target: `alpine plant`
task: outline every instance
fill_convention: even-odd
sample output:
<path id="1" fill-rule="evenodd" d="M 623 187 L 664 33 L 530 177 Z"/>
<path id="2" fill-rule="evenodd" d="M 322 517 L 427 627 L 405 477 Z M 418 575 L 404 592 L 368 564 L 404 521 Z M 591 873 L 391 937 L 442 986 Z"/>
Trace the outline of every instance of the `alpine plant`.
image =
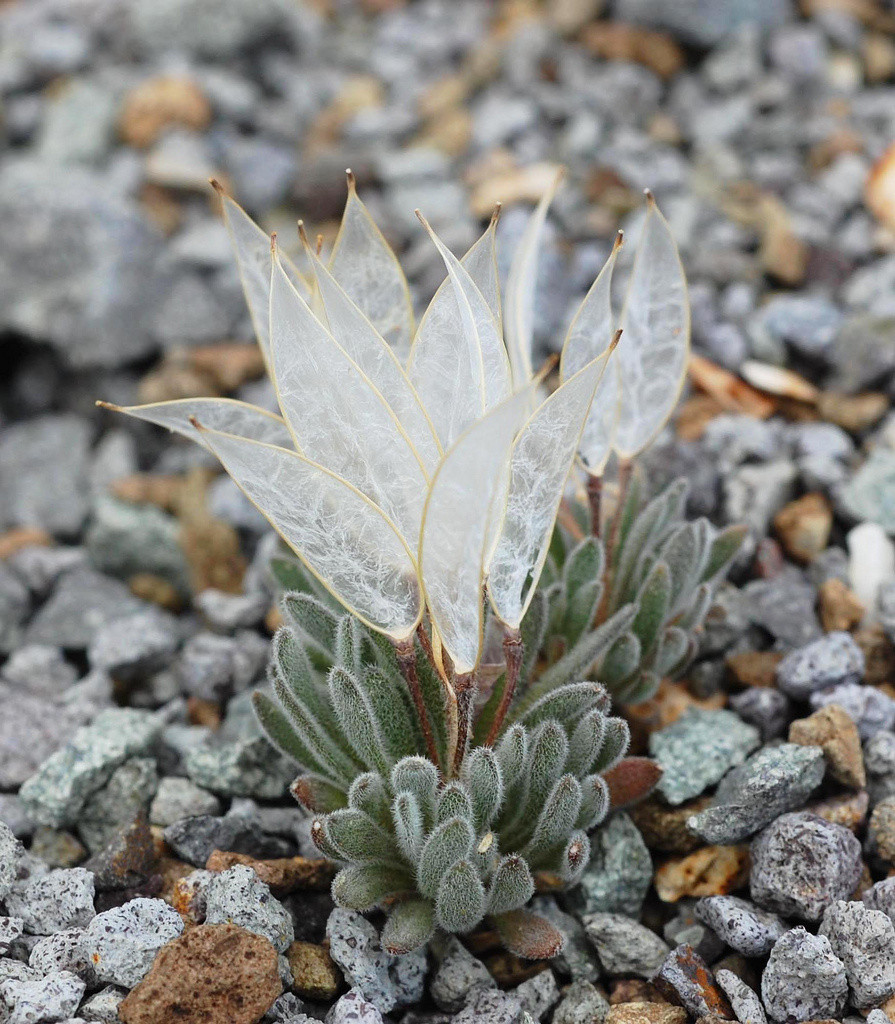
<path id="1" fill-rule="evenodd" d="M 345 864 L 332 885 L 337 903 L 359 910 L 386 909 L 383 945 L 395 954 L 422 946 L 437 929 L 465 933 L 487 918 L 508 948 L 526 957 L 552 956 L 563 942 L 554 926 L 523 909 L 534 892 L 561 889 L 577 881 L 590 856 L 589 835 L 611 809 L 644 794 L 657 780 L 654 764 L 625 756 L 629 734 L 623 719 L 610 717 L 606 679 L 619 699 L 642 699 L 664 675 L 681 670 L 693 652 L 693 635 L 710 605 L 713 587 L 737 548 L 739 535 L 681 521 L 684 491 L 677 485 L 642 508 L 632 462 L 666 424 L 682 387 L 689 354 L 689 312 L 683 270 L 668 226 L 651 196 L 622 308 L 616 316 L 610 289 L 622 236 L 571 323 L 562 351 L 559 386 L 546 397 L 532 364 L 531 343 L 538 247 L 554 186 L 530 217 L 502 293 L 495 255 L 496 214 L 478 242 L 459 260 L 418 215 L 447 270 L 445 280 L 416 325 L 405 276 L 361 200 L 350 172 L 344 218 L 328 259 L 310 245 L 300 224 L 303 271 L 217 185 L 255 331 L 279 403 L 279 414 L 232 399 L 199 397 L 120 410 L 193 438 L 211 451 L 292 551 L 272 566 L 285 589 L 285 625 L 274 637 L 269 689 L 254 695 L 259 721 L 273 744 L 301 767 L 292 792 L 314 814 L 313 837 L 323 853 Z M 618 463 L 616 509 L 604 517 L 601 477 L 613 453 Z"/>

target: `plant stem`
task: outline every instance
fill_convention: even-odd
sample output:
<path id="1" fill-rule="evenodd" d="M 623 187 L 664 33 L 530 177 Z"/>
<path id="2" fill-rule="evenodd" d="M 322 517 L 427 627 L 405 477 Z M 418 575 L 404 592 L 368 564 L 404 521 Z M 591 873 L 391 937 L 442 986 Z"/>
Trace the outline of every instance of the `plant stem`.
<path id="1" fill-rule="evenodd" d="M 506 665 L 506 680 L 500 702 L 491 725 L 484 746 L 493 746 L 509 711 L 521 671 L 524 649 L 521 633 L 516 629 L 507 629 L 503 641 L 503 648 Z"/>
<path id="2" fill-rule="evenodd" d="M 454 778 L 459 771 L 468 746 L 472 723 L 472 713 L 477 689 L 475 671 L 457 676 L 454 686 L 457 700 L 458 716 L 458 724 L 457 737 L 451 769 L 451 774 Z"/>
<path id="3" fill-rule="evenodd" d="M 622 460 L 619 465 L 618 484 L 618 500 L 608 541 L 606 555 L 607 565 L 611 565 L 624 511 L 625 503 L 632 473 L 633 465 L 632 460 Z"/>
<path id="4" fill-rule="evenodd" d="M 587 494 L 591 512 L 591 532 L 594 537 L 600 538 L 601 534 L 601 509 L 602 487 L 602 477 L 588 474 L 587 485 Z"/>
<path id="5" fill-rule="evenodd" d="M 411 638 L 394 644 L 401 670 L 410 691 L 418 716 L 429 758 L 435 766 L 440 767 L 437 748 L 422 693 L 417 672 L 415 646 Z"/>
<path id="6" fill-rule="evenodd" d="M 421 621 L 417 628 L 417 636 L 430 663 L 437 673 L 438 669 L 435 660 L 435 656 L 431 638 L 425 629 Z"/>

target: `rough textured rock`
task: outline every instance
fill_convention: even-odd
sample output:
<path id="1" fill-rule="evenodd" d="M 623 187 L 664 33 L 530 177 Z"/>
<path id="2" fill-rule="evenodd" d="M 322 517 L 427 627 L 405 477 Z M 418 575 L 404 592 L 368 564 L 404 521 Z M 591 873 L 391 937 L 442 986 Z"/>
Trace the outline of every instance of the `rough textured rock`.
<path id="1" fill-rule="evenodd" d="M 439 1009 L 449 1013 L 457 1013 L 469 1000 L 472 993 L 481 988 L 496 988 L 496 982 L 480 959 L 473 956 L 456 938 L 452 937 L 446 943 L 446 949 L 438 966 L 432 974 L 429 985 L 430 995 Z"/>
<path id="2" fill-rule="evenodd" d="M 751 851 L 753 864 L 750 885 L 752 899 L 761 906 L 779 913 L 809 921 L 819 921 L 827 907 L 836 901 L 850 896 L 854 891 L 862 870 L 860 844 L 850 830 L 804 812 L 782 815 L 753 841 Z"/>
<path id="3" fill-rule="evenodd" d="M 830 775 L 837 781 L 848 787 L 859 789 L 865 785 L 866 779 L 860 735 L 854 722 L 845 710 L 833 703 L 820 709 L 807 718 L 792 722 L 789 731 L 789 742 L 801 745 L 818 746 L 823 750 Z"/>
<path id="4" fill-rule="evenodd" d="M 672 950 L 654 977 L 653 982 L 662 994 L 671 1001 L 682 1005 L 692 1017 L 697 1018 L 712 1014 L 729 1019 L 733 1019 L 733 1013 L 724 994 L 717 985 L 711 971 L 699 955 L 689 945 L 681 945 Z"/>
<path id="5" fill-rule="evenodd" d="M 789 696 L 799 700 L 805 700 L 815 691 L 829 688 L 842 683 L 859 681 L 864 674 L 865 666 L 864 654 L 851 635 L 846 632 L 833 632 L 791 652 L 777 666 L 777 682 L 780 689 Z"/>
<path id="6" fill-rule="evenodd" d="M 268 886 L 263 883 L 252 869 L 244 865 L 237 865 L 211 878 L 206 891 L 206 922 L 210 924 L 233 923 L 267 938 L 279 952 L 285 952 L 295 938 L 291 917 L 281 903 L 273 897 Z"/>
<path id="7" fill-rule="evenodd" d="M 867 908 L 863 903 L 838 901 L 827 909 L 818 934 L 827 937 L 834 952 L 844 964 L 848 980 L 852 1003 L 859 1008 L 878 1005 L 895 993 L 895 925 L 885 913 Z"/>
<path id="8" fill-rule="evenodd" d="M 585 871 L 578 886 L 572 890 L 567 898 L 581 913 L 612 912 L 638 917 L 646 893 L 651 883 L 653 871 L 652 860 L 640 833 L 627 814 L 622 812 L 611 817 L 607 823 L 593 834 L 591 862 Z"/>
<path id="9" fill-rule="evenodd" d="M 28 979 L 18 979 L 10 977 L 0 980 L 0 1003 L 4 1003 L 9 1009 L 4 1024 L 34 1024 L 38 1022 L 63 1021 L 73 1016 L 85 990 L 85 982 L 68 971 L 57 971 L 40 978 Z"/>
<path id="10" fill-rule="evenodd" d="M 737 1020 L 749 1024 L 764 1024 L 766 1017 L 761 1000 L 754 990 L 733 972 L 729 970 L 722 969 L 715 972 L 716 981 L 728 998 Z"/>
<path id="11" fill-rule="evenodd" d="M 607 1000 L 591 981 L 579 977 L 569 985 L 554 1012 L 552 1020 L 554 1024 L 602 1024 L 610 1010 Z M 684 1024 L 680 1022 L 668 1022 L 668 1024 Z"/>
<path id="12" fill-rule="evenodd" d="M 118 1012 L 124 1024 L 255 1024 L 282 991 L 276 952 L 267 939 L 232 924 L 205 924 L 191 929 L 162 948 L 145 978 L 123 1001 Z"/>
<path id="13" fill-rule="evenodd" d="M 645 978 L 651 978 L 659 968 L 670 951 L 670 947 L 652 931 L 634 920 L 619 914 L 597 913 L 588 915 L 582 918 L 587 936 L 596 949 L 604 969 L 610 976 L 634 975 Z"/>
<path id="14" fill-rule="evenodd" d="M 754 957 L 766 955 L 778 940 L 788 929 L 787 924 L 776 914 L 763 910 L 746 900 L 735 896 L 721 895 L 699 899 L 694 909 L 696 917 L 712 928 L 727 945 L 746 956 Z"/>
<path id="15" fill-rule="evenodd" d="M 776 1021 L 840 1018 L 847 1002 L 848 982 L 844 965 L 834 953 L 828 940 L 823 936 L 814 936 L 801 927 L 797 927 L 782 937 L 772 951 L 762 976 L 761 992 L 765 1007 L 770 1017 Z"/>
<path id="16" fill-rule="evenodd" d="M 131 988 L 138 984 L 150 969 L 160 948 L 181 934 L 184 926 L 180 915 L 162 900 L 139 898 L 97 915 L 88 927 L 84 939 L 84 945 L 92 960 L 96 976 L 100 981 Z"/>
<path id="17" fill-rule="evenodd" d="M 94 905 L 94 881 L 92 873 L 80 867 L 68 869 L 57 869 L 43 875 L 39 874 L 15 883 L 5 898 L 7 913 L 23 920 L 25 932 L 37 935 L 50 935 L 68 928 L 87 926 L 95 914 Z"/>

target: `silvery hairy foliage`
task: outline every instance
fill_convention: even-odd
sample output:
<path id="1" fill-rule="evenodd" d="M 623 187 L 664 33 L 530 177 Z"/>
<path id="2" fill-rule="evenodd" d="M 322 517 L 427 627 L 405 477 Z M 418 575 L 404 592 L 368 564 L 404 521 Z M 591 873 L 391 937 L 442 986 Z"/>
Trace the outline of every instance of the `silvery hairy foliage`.
<path id="1" fill-rule="evenodd" d="M 337 902 L 362 910 L 383 904 L 391 911 L 383 940 L 392 951 L 417 947 L 437 928 L 463 933 L 488 917 L 511 949 L 528 956 L 550 955 L 562 940 L 553 928 L 522 909 L 535 888 L 560 888 L 574 882 L 588 859 L 588 833 L 611 807 L 641 794 L 656 780 L 651 765 L 627 758 L 627 727 L 608 713 L 607 690 L 588 680 L 596 666 L 627 696 L 643 696 L 660 673 L 681 667 L 729 545 L 703 524 L 679 524 L 680 502 L 673 491 L 640 513 L 632 461 L 666 424 L 682 387 L 689 351 L 689 314 L 683 270 L 669 229 L 651 196 L 622 309 L 614 313 L 610 284 L 622 239 L 577 311 L 563 345 L 558 386 L 547 397 L 530 358 L 537 255 L 552 190 L 533 212 L 502 290 L 495 255 L 496 218 L 460 260 L 419 217 L 446 269 L 445 280 L 416 324 L 406 280 L 394 255 L 359 198 L 350 172 L 348 198 L 338 235 L 326 260 L 301 234 L 304 272 L 226 195 L 222 204 L 255 330 L 279 403 L 279 415 L 235 400 L 198 398 L 128 408 L 121 411 L 192 437 L 213 453 L 295 556 L 279 560 L 288 624 L 275 638 L 270 691 L 256 696 L 258 717 L 272 741 L 302 767 L 295 794 L 315 814 L 314 837 L 323 852 L 347 864 L 333 886 Z M 562 508 L 569 524 L 577 520 L 568 481 L 578 473 L 589 501 L 591 538 L 573 542 L 555 524 Z M 614 452 L 619 466 L 618 512 L 604 518 L 601 501 L 603 469 Z"/>

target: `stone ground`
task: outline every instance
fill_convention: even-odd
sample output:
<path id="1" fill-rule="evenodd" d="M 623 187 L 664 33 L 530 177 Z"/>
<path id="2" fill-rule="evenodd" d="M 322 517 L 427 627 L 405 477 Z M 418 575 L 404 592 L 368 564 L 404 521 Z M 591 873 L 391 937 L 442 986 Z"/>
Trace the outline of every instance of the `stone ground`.
<path id="1" fill-rule="evenodd" d="M 683 1024 L 687 1019 L 895 1021 L 895 526 L 895 152 L 895 13 L 883 0 L 805 0 L 798 14 L 787 0 L 479 2 L 368 0 L 8 0 L 0 6 L 0 331 L 0 822 L 0 1019 L 19 1024 L 60 1021 L 367 1022 L 524 1024 L 532 1018 L 556 1024 Z M 570 935 L 568 952 L 542 970 L 489 950 L 475 957 L 456 941 L 398 961 L 378 951 L 375 925 L 331 906 L 328 865 L 316 859 L 302 816 L 286 795 L 289 767 L 273 762 L 252 721 L 247 694 L 264 673 L 274 596 L 264 567 L 272 545 L 263 522 L 196 448 L 93 409 L 94 398 L 120 402 L 225 393 L 270 403 L 208 177 L 217 175 L 264 225 L 290 239 L 296 215 L 332 239 L 350 165 L 424 301 L 439 283 L 438 262 L 411 211 L 418 205 L 456 251 L 468 246 L 500 198 L 503 262 L 558 162 L 568 167 L 540 270 L 537 333 L 541 355 L 558 348 L 573 305 L 600 267 L 619 224 L 635 239 L 648 186 L 673 224 L 690 280 L 696 357 L 677 419 L 643 461 L 653 489 L 679 473 L 691 479 L 690 512 L 751 526 L 750 540 L 712 615 L 690 675 L 629 714 L 637 746 L 666 768 L 659 793 L 599 832 L 584 883 L 561 900 L 537 901 Z"/>

